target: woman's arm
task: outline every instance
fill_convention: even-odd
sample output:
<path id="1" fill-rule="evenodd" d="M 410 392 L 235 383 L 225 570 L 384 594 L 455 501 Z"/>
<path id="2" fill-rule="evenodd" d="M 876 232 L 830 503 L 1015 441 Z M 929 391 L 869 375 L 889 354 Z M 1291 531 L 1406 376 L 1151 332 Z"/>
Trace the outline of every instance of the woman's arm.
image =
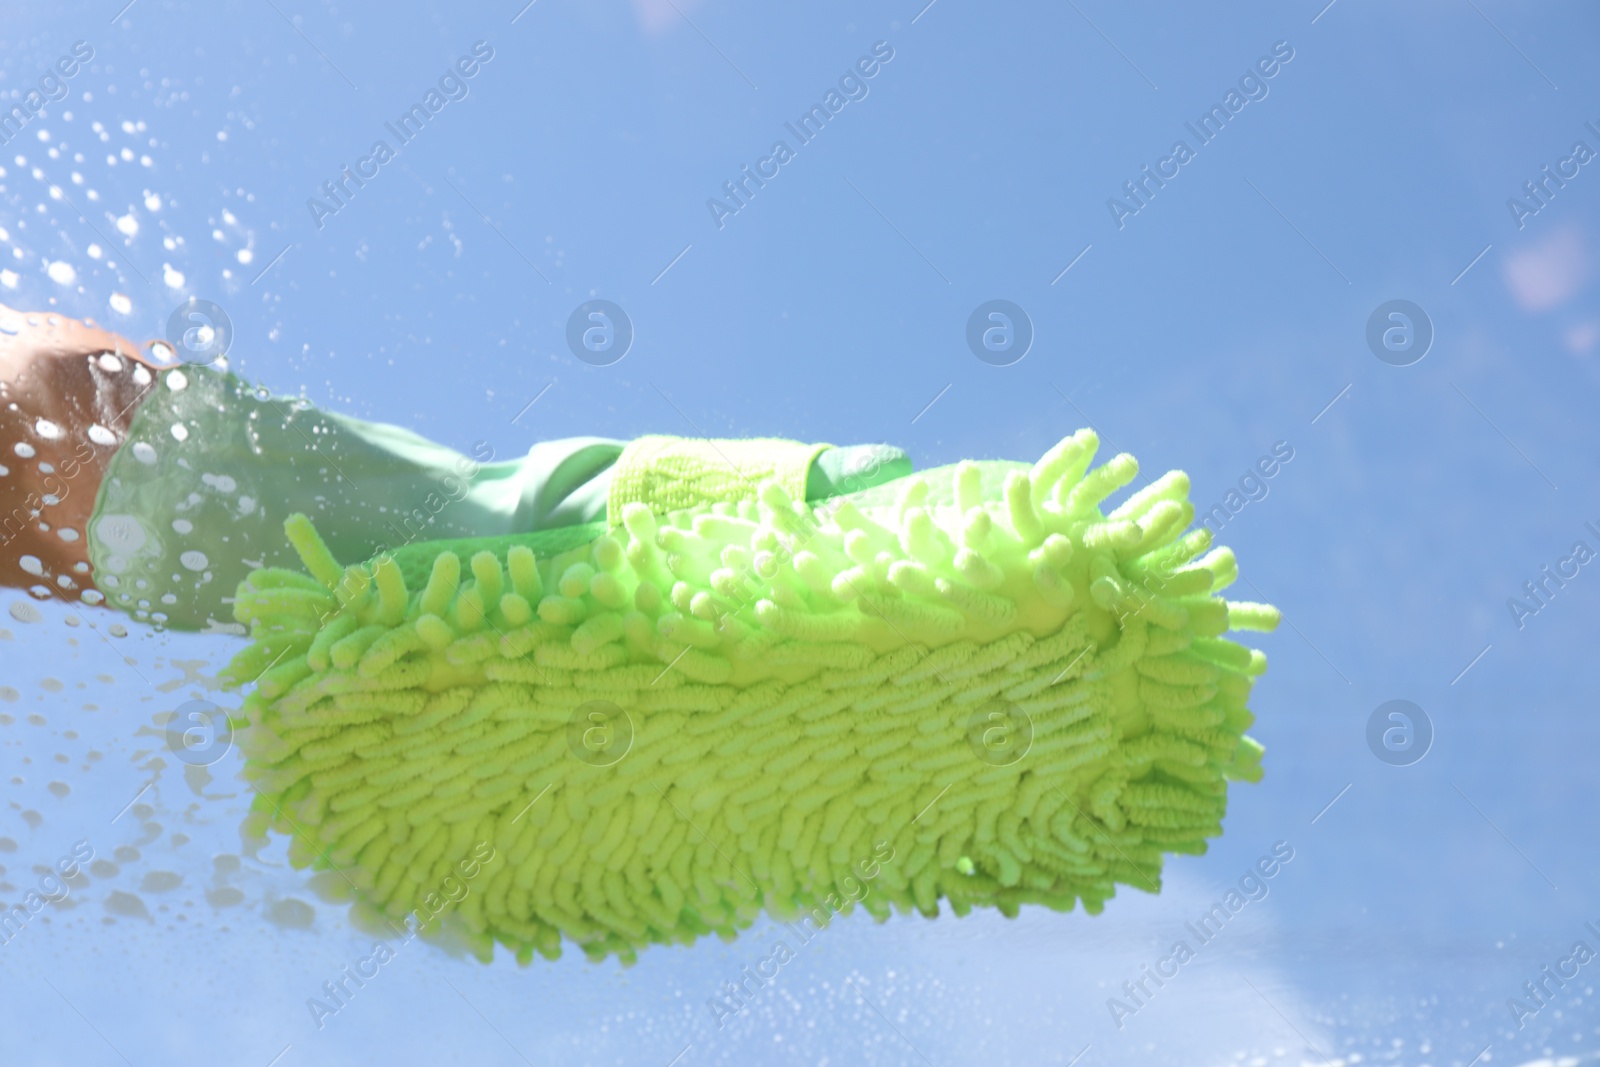
<path id="1" fill-rule="evenodd" d="M 702 442 L 650 437 L 633 442 L 583 437 L 541 442 L 525 454 L 500 460 L 484 441 L 468 456 L 402 428 L 320 410 L 299 398 L 274 396 L 218 368 L 153 363 L 126 337 L 58 315 L 23 315 L 0 306 L 0 584 L 126 611 L 138 621 L 187 630 L 232 629 L 231 600 L 235 587 L 254 567 L 296 565 L 282 525 L 292 512 L 311 516 L 341 561 L 354 562 L 414 541 L 501 535 L 603 520 L 626 500 L 647 500 L 664 508 L 729 479 L 728 454 L 742 457 L 734 471 L 743 480 L 782 474 L 792 496 L 813 500 L 870 487 L 910 472 L 911 463 L 901 450 L 879 445 L 838 448 L 773 440 Z"/>
<path id="2" fill-rule="evenodd" d="M 88 525 L 104 470 L 126 435 L 137 408 L 153 386 L 155 364 L 134 341 L 103 328 L 53 313 L 22 313 L 0 304 L 0 586 L 46 589 L 62 600 L 99 602 L 88 557 Z"/>

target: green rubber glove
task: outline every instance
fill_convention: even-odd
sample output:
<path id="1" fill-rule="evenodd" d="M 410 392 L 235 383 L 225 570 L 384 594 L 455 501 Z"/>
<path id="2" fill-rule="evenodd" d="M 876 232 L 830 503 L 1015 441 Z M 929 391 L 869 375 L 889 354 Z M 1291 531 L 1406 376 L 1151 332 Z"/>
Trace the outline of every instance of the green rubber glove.
<path id="1" fill-rule="evenodd" d="M 819 454 L 808 471 L 806 489 L 807 501 L 815 501 L 833 496 L 860 491 L 912 474 L 913 466 L 909 456 L 901 449 L 883 444 L 870 444 L 830 448 Z"/>

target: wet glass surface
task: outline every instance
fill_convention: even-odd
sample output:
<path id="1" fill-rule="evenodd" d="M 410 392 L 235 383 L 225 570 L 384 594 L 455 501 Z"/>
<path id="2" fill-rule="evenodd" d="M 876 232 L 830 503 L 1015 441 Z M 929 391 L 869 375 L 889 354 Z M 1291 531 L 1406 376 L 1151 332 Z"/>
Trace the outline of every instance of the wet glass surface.
<path id="1" fill-rule="evenodd" d="M 1197 519 L 1239 555 L 1238 598 L 1277 604 L 1284 624 L 1249 640 L 1271 659 L 1250 698 L 1266 776 L 1230 784 L 1224 832 L 1203 855 L 1169 855 L 1159 896 L 1124 884 L 1102 911 L 840 916 L 808 938 L 764 915 L 734 940 L 641 949 L 637 961 L 475 959 L 461 944 L 399 940 L 351 917 L 348 883 L 290 865 L 286 837 L 241 834 L 253 797 L 235 737 L 209 709 L 242 706 L 217 676 L 244 641 L 163 627 L 161 593 L 100 584 L 110 604 L 64 602 L 36 557 L 17 560 L 37 581 L 0 592 L 0 899 L 16 911 L 0 949 L 0 1062 L 26 1064 L 626 1063 L 1511 1064 L 1589 1062 L 1600 1039 L 1593 635 L 1600 631 L 1597 390 L 1596 12 L 1585 4 L 1425 3 L 1394 9 L 1342 0 L 1204 12 L 1109 5 L 829 4 L 784 10 L 699 0 L 396 7 L 114 0 L 9 13 L 1 74 L 0 253 L 0 330 L 14 334 L 27 314 L 85 317 L 135 339 L 166 338 L 174 355 L 322 410 L 404 427 L 466 455 L 512 461 L 543 440 L 661 434 L 895 444 L 923 471 L 967 459 L 1031 461 L 1083 426 L 1154 475 L 1187 470 Z M 139 464 L 191 463 L 198 512 L 98 515 L 95 537 L 130 561 L 158 540 L 188 591 L 225 564 L 194 545 L 258 506 L 215 443 L 178 422 Z M 44 422 L 3 446 L 7 479 L 66 433 L 106 446 L 109 430 Z M 330 512 L 383 503 L 329 474 Z"/>

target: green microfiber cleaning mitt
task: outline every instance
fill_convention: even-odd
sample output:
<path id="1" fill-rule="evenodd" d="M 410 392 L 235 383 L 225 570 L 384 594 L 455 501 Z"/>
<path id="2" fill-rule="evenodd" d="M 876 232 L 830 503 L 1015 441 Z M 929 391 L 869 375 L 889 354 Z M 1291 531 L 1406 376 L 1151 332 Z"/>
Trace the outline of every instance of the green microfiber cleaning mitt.
<path id="1" fill-rule="evenodd" d="M 243 705 L 245 772 L 255 787 L 254 827 L 291 834 L 291 861 L 337 869 L 367 909 L 400 920 L 482 842 L 495 852 L 455 909 L 481 956 L 500 941 L 526 962 L 535 950 L 555 957 L 564 934 L 595 958 L 747 927 L 763 909 L 781 920 L 858 897 L 857 866 L 891 850 L 862 906 L 874 915 L 991 905 L 1012 916 L 1023 903 L 1098 913 L 1118 882 L 1157 891 L 1164 852 L 1201 852 L 1221 830 L 1229 778 L 1260 779 L 1246 698 L 1266 658 L 1221 636 L 1228 630 L 1272 630 L 1276 609 L 1217 597 L 1237 576 L 1235 557 L 1192 522 L 1186 475 L 1171 471 L 1104 513 L 1101 503 L 1136 477 L 1137 462 L 1125 453 L 1091 471 L 1096 435 L 1080 430 L 1034 463 L 964 462 L 808 507 L 771 479 L 741 498 L 664 514 L 628 503 L 620 522 L 490 539 L 413 545 L 348 568 L 335 561 L 303 515 L 285 525 L 309 572 L 258 570 L 239 589 L 235 611 L 253 637 L 228 670 L 238 684 L 260 679 Z"/>

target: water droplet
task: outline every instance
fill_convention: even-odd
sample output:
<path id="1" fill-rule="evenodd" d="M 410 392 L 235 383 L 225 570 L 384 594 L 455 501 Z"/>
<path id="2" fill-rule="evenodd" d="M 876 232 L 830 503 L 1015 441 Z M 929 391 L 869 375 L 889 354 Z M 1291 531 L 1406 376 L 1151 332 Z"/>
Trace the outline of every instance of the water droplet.
<path id="1" fill-rule="evenodd" d="M 61 261 L 52 261 L 47 268 L 47 275 L 58 284 L 67 285 L 73 284 L 76 280 L 77 276 L 75 268 L 71 264 Z"/>
<path id="2" fill-rule="evenodd" d="M 179 558 L 180 563 L 187 569 L 197 572 L 203 570 L 208 566 L 209 560 L 205 553 L 197 550 L 190 550 L 182 553 Z"/>
<path id="3" fill-rule="evenodd" d="M 175 423 L 170 427 L 170 431 L 173 438 L 180 442 L 186 441 L 189 435 L 188 428 L 181 423 Z"/>
<path id="4" fill-rule="evenodd" d="M 25 572 L 32 575 L 39 576 L 43 576 L 43 570 L 42 561 L 36 556 L 29 554 L 25 554 L 19 558 L 18 563 L 21 569 Z"/>
<path id="5" fill-rule="evenodd" d="M 14 446 L 14 453 L 23 459 L 35 457 L 36 451 L 32 446 L 26 442 L 17 442 Z"/>
<path id="6" fill-rule="evenodd" d="M 143 901 L 135 895 L 121 891 L 114 891 L 107 896 L 104 902 L 105 909 L 112 914 L 132 918 L 152 919 Z"/>
<path id="7" fill-rule="evenodd" d="M 62 437 L 63 432 L 60 426 L 54 422 L 40 417 L 35 424 L 35 430 L 39 436 L 47 440 L 56 440 Z"/>
<path id="8" fill-rule="evenodd" d="M 95 444 L 105 446 L 115 445 L 117 441 L 116 435 L 108 429 L 98 424 L 92 424 L 88 431 L 88 438 Z"/>
<path id="9" fill-rule="evenodd" d="M 85 603 L 92 605 L 98 605 L 104 602 L 104 596 L 98 590 L 86 590 L 81 595 L 81 600 Z"/>
<path id="10" fill-rule="evenodd" d="M 207 891 L 206 900 L 214 908 L 223 908 L 236 906 L 244 901 L 244 895 L 239 889 L 231 887 L 222 887 Z"/>
<path id="11" fill-rule="evenodd" d="M 37 623 L 42 621 L 42 615 L 36 606 L 26 601 L 16 600 L 9 605 L 9 612 L 12 618 L 21 623 Z"/>
<path id="12" fill-rule="evenodd" d="M 145 874 L 140 887 L 141 892 L 168 892 L 178 887 L 182 882 L 182 876 L 178 873 L 167 871 L 150 871 Z"/>
<path id="13" fill-rule="evenodd" d="M 140 462 L 147 465 L 155 464 L 157 457 L 155 450 L 149 443 L 142 441 L 135 443 L 132 448 L 132 452 L 135 458 Z"/>
<path id="14" fill-rule="evenodd" d="M 59 781 L 53 781 L 47 784 L 48 791 L 58 798 L 64 798 L 70 794 L 72 788 L 67 783 Z"/>
<path id="15" fill-rule="evenodd" d="M 177 392 L 184 390 L 188 384 L 188 377 L 180 370 L 175 369 L 166 373 L 165 380 L 166 384 L 170 391 Z"/>
<path id="16" fill-rule="evenodd" d="M 137 219 L 130 213 L 121 217 L 116 220 L 116 227 L 120 233 L 126 236 L 131 237 L 135 236 L 139 229 L 139 224 Z"/>
<path id="17" fill-rule="evenodd" d="M 63 541 L 69 543 L 76 542 L 79 538 L 79 533 L 75 529 L 68 527 L 63 527 L 57 531 L 58 537 Z"/>
<path id="18" fill-rule="evenodd" d="M 183 273 L 174 269 L 169 265 L 164 265 L 163 281 L 169 288 L 177 290 L 183 288 L 185 284 L 185 277 Z"/>
<path id="19" fill-rule="evenodd" d="M 89 867 L 89 872 L 95 877 L 105 879 L 113 878 L 120 872 L 120 868 L 112 862 L 103 859 L 99 859 L 92 862 Z"/>
<path id="20" fill-rule="evenodd" d="M 316 914 L 311 906 L 295 898 L 286 898 L 271 903 L 266 909 L 266 918 L 276 925 L 287 928 L 300 929 L 310 929 Z"/>
<path id="21" fill-rule="evenodd" d="M 126 315 L 131 313 L 132 307 L 131 299 L 128 295 L 120 293 L 113 293 L 109 300 L 110 308 L 120 314 Z"/>
<path id="22" fill-rule="evenodd" d="M 145 545 L 148 537 L 137 516 L 122 514 L 109 514 L 101 517 L 96 523 L 94 529 L 94 536 L 100 543 L 118 554 L 136 552 Z"/>

